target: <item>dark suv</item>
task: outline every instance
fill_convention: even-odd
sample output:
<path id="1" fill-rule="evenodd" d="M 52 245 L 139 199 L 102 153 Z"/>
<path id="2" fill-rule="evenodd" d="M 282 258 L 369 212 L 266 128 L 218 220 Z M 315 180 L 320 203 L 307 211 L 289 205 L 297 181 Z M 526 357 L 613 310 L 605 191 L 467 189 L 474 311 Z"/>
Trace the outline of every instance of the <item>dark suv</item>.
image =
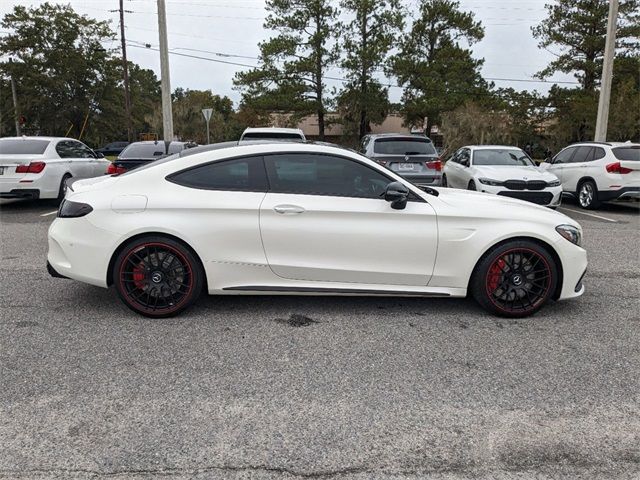
<path id="1" fill-rule="evenodd" d="M 436 186 L 441 185 L 442 171 L 442 163 L 431 140 L 427 137 L 408 134 L 390 134 L 369 134 L 363 138 L 360 149 L 360 153 L 384 166 L 418 186 Z"/>

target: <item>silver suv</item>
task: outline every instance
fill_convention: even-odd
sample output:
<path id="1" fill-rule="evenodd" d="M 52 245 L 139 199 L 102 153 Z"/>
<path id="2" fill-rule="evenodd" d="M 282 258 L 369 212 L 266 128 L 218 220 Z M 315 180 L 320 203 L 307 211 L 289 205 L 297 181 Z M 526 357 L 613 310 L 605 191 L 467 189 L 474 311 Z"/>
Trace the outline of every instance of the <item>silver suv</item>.
<path id="1" fill-rule="evenodd" d="M 390 134 L 371 134 L 363 137 L 360 148 L 360 153 L 384 166 L 418 186 L 441 186 L 442 172 L 442 163 L 431 140 L 425 136 L 389 133 Z"/>
<path id="2" fill-rule="evenodd" d="M 569 146 L 560 151 L 554 158 L 545 160 L 539 167 L 556 175 L 562 184 L 563 193 L 576 197 L 580 206 L 586 209 L 597 209 L 601 202 L 614 200 L 622 198 L 640 198 L 640 144 L 628 142 L 624 143 L 604 142 L 581 142 Z"/>

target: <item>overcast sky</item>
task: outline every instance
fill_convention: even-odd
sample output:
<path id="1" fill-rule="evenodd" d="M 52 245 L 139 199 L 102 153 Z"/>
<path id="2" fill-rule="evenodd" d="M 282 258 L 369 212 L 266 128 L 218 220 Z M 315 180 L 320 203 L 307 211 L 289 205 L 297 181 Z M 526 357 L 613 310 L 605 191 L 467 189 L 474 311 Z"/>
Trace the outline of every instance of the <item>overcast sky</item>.
<path id="1" fill-rule="evenodd" d="M 257 65 L 258 43 L 268 38 L 271 34 L 262 27 L 265 15 L 264 0 L 166 0 L 170 51 L 176 53 L 170 54 L 171 88 L 210 89 L 217 94 L 230 96 L 237 104 L 240 96 L 233 88 L 232 81 L 234 74 L 245 67 L 176 55 L 189 55 L 222 61 L 251 65 Z M 551 84 L 532 82 L 534 74 L 554 58 L 552 54 L 537 47 L 537 42 L 532 36 L 530 28 L 545 18 L 544 4 L 554 0 L 460 0 L 462 10 L 473 12 L 485 28 L 485 39 L 473 46 L 474 56 L 486 59 L 482 74 L 488 79 L 493 79 L 497 87 L 509 87 L 546 92 Z M 128 58 L 145 68 L 153 69 L 159 77 L 159 52 L 143 47 L 149 43 L 152 49 L 158 49 L 158 29 L 155 0 L 125 0 L 125 20 Z M 77 12 L 102 20 L 111 20 L 112 29 L 119 31 L 119 16 L 117 11 L 119 0 L 77 0 L 54 2 L 58 3 L 70 3 Z M 38 6 L 46 0 L 0 0 L 0 13 L 2 17 L 17 4 Z M 390 92 L 391 101 L 400 100 L 401 88 L 391 87 Z M 557 73 L 552 80 L 575 82 L 574 77 Z M 420 0 L 403 1 L 414 11 Z M 341 70 L 333 69 L 329 76 L 342 77 Z M 119 38 L 111 44 L 107 43 L 106 47 L 119 48 Z M 341 82 L 329 80 L 327 85 L 339 87 Z"/>

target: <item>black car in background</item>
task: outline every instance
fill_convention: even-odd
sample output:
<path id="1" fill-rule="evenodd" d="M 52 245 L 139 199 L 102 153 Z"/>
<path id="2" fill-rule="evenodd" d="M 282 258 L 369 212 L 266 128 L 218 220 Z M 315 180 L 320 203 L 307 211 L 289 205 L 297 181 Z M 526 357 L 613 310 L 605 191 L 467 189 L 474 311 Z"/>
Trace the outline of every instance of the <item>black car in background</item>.
<path id="1" fill-rule="evenodd" d="M 117 156 L 121 153 L 123 149 L 129 145 L 129 142 L 123 141 L 107 143 L 104 147 L 93 150 L 97 153 L 101 153 L 105 156 Z"/>
<path id="2" fill-rule="evenodd" d="M 112 162 L 107 171 L 107 174 L 120 174 L 167 156 L 182 152 L 183 150 L 197 146 L 197 144 L 190 142 L 174 141 L 170 142 L 158 141 L 142 141 L 129 144 L 118 156 L 116 160 Z"/>

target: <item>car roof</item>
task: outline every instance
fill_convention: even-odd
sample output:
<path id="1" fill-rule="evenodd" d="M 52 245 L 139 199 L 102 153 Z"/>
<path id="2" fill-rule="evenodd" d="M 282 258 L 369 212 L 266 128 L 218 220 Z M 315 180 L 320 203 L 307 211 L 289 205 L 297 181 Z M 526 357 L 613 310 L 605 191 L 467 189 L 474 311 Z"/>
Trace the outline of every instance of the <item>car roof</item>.
<path id="1" fill-rule="evenodd" d="M 302 130 L 298 128 L 292 128 L 270 127 L 248 127 L 243 131 L 243 135 L 246 133 L 251 133 L 255 132 L 264 133 L 291 133 L 300 134 L 304 135 Z"/>
<path id="2" fill-rule="evenodd" d="M 4 137 L 0 138 L 0 140 L 39 140 L 52 141 L 69 140 L 78 141 L 82 143 L 82 141 L 77 139 L 66 137 L 61 137 L 39 136 L 18 136 L 14 137 Z"/>
<path id="3" fill-rule="evenodd" d="M 133 142 L 128 145 L 153 145 L 163 143 L 165 142 L 162 140 L 146 140 L 148 141 L 143 141 Z M 174 144 L 189 144 L 194 142 L 178 141 L 172 141 L 169 143 Z"/>
<path id="4" fill-rule="evenodd" d="M 475 150 L 490 149 L 505 149 L 518 150 L 522 150 L 521 148 L 516 146 L 500 145 L 468 145 L 462 148 L 470 148 Z"/>
<path id="5" fill-rule="evenodd" d="M 427 140 L 431 141 L 431 139 L 425 135 L 421 134 L 420 135 L 408 133 L 377 133 L 373 134 L 367 134 L 366 136 L 372 139 L 381 138 L 389 138 L 393 137 L 404 138 L 423 138 Z"/>

